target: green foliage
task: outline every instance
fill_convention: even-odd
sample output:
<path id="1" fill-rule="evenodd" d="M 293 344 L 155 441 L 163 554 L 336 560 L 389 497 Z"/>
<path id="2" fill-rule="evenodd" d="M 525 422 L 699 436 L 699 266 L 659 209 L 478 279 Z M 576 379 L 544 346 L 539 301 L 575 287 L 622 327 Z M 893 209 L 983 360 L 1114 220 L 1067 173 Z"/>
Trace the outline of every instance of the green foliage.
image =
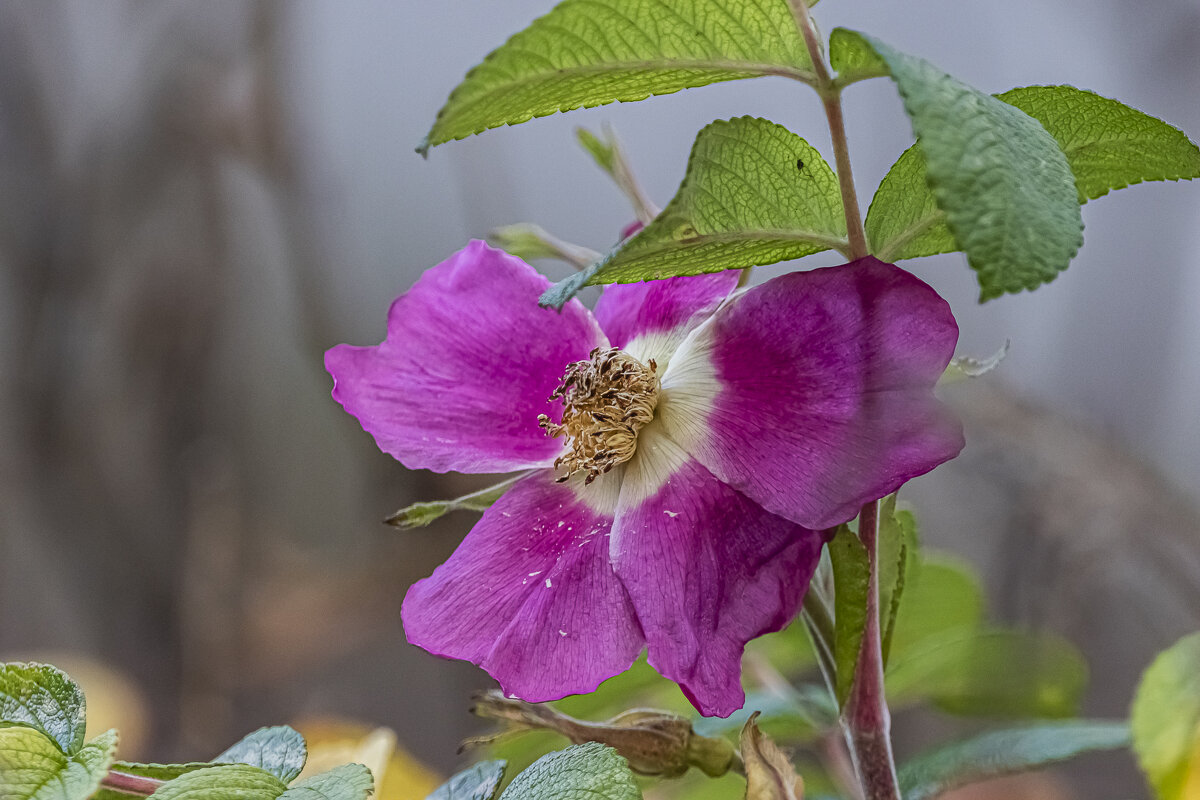
<path id="1" fill-rule="evenodd" d="M 897 650 L 885 675 L 889 700 L 895 707 L 928 700 L 947 712 L 969 715 L 1023 717 L 1067 717 L 1076 713 L 1087 679 L 1086 663 L 1074 647 L 1059 637 L 1044 633 L 1033 633 L 997 628 L 965 628 L 959 627 L 926 637 L 902 654 Z"/>
<path id="2" fill-rule="evenodd" d="M 212 760 L 216 763 L 243 764 L 257 767 L 276 776 L 286 784 L 292 781 L 302 770 L 307 759 L 307 748 L 303 736 L 288 726 L 263 727 L 251 733 Z"/>
<path id="3" fill-rule="evenodd" d="M 864 225 L 871 252 L 881 259 L 890 262 L 959 250 L 959 245 L 947 226 L 945 215 L 939 207 L 928 182 L 926 164 L 919 145 L 915 144 L 902 153 L 881 182 L 872 200 Z"/>
<path id="4" fill-rule="evenodd" d="M 507 766 L 505 760 L 492 760 L 479 762 L 453 776 L 428 796 L 425 800 L 493 800 L 499 791 Z"/>
<path id="5" fill-rule="evenodd" d="M 151 795 L 152 800 L 179 800 L 183 798 L 190 800 L 275 800 L 285 792 L 286 786 L 278 777 L 262 769 L 244 764 L 226 764 L 208 767 L 187 773 L 164 784 Z"/>
<path id="6" fill-rule="evenodd" d="M 917 569 L 918 537 L 915 517 L 909 510 L 896 510 L 896 496 L 892 494 L 880 501 L 878 539 L 879 605 L 881 621 L 881 646 L 883 662 L 886 667 L 901 603 L 906 586 Z"/>
<path id="7" fill-rule="evenodd" d="M 839 705 L 844 705 L 849 696 L 862 643 L 866 618 L 866 603 L 869 586 L 869 570 L 868 553 L 856 534 L 843 524 L 827 546 L 832 565 L 835 588 L 835 628 L 834 657 L 836 665 L 836 693 Z"/>
<path id="8" fill-rule="evenodd" d="M 1158 656 L 1142 676 L 1132 705 L 1131 718 L 1133 749 L 1140 765 L 1160 800 L 1192 800 L 1200 790 L 1200 632 L 1185 637 Z"/>
<path id="9" fill-rule="evenodd" d="M 361 764 L 344 764 L 295 783 L 279 796 L 279 800 L 366 800 L 374 792 L 374 781 L 369 769 Z"/>
<path id="10" fill-rule="evenodd" d="M 184 764 L 147 764 L 117 760 L 110 765 L 109 769 L 115 772 L 162 781 L 169 781 L 186 773 L 212 766 L 210 762 L 192 762 Z M 130 800 L 129 794 L 102 787 L 93 794 L 91 800 Z"/>
<path id="11" fill-rule="evenodd" d="M 492 128 L 558 112 L 622 101 L 634 101 L 721 81 L 777 74 L 811 82 L 811 61 L 788 7 L 782 0 L 566 0 L 516 35 L 474 67 L 451 94 L 419 151 Z"/>
<path id="12" fill-rule="evenodd" d="M 830 64 L 837 73 L 835 83 L 840 87 L 862 80 L 890 75 L 887 63 L 878 55 L 862 34 L 843 28 L 835 28 L 830 36 L 829 51 Z"/>
<path id="13" fill-rule="evenodd" d="M 1014 107 L 961 83 L 922 59 L 907 55 L 869 36 L 861 36 L 886 65 L 899 90 L 925 158 L 925 176 L 950 231 L 979 277 L 982 301 L 1040 286 L 1066 268 L 1082 243 L 1082 223 L 1073 174 L 1058 144 L 1036 120 Z M 908 228 L 895 209 L 907 208 L 907 201 L 896 207 L 894 200 L 872 208 L 876 217 L 869 235 L 878 255 L 895 258 L 886 244 Z M 904 174 L 911 179 L 917 167 L 909 163 Z"/>
<path id="14" fill-rule="evenodd" d="M 782 693 L 778 691 L 749 691 L 743 708 L 736 711 L 727 718 L 700 718 L 693 723 L 693 731 L 703 736 L 713 736 L 738 734 L 754 713 L 760 714 L 757 721 L 764 733 L 779 740 L 807 741 L 838 724 L 838 708 L 826 689 L 812 685 L 802 685 Z"/>
<path id="15" fill-rule="evenodd" d="M 845 246 L 846 228 L 836 176 L 814 147 L 781 126 L 760 118 L 743 117 L 710 123 L 697 135 L 683 182 L 673 199 L 654 221 L 591 268 L 556 285 L 543 296 L 542 304 L 560 307 L 586 284 L 625 283 L 775 263 Z"/>
<path id="16" fill-rule="evenodd" d="M 500 800 L 641 800 L 641 792 L 626 760 L 610 748 L 595 742 L 590 742 L 545 755 L 516 777 L 502 793 Z"/>
<path id="17" fill-rule="evenodd" d="M 1052 135 L 1065 155 L 1075 179 L 1078 202 L 1083 203 L 1129 185 L 1147 181 L 1200 178 L 1200 150 L 1173 126 L 1113 100 L 1069 86 L 1018 87 L 995 97 L 1033 116 Z M 878 187 L 865 226 L 872 250 L 882 259 L 892 261 L 960 250 L 928 185 L 925 160 L 916 144 L 900 157 Z"/>
<path id="18" fill-rule="evenodd" d="M 63 753 L 71 756 L 83 746 L 85 732 L 85 700 L 82 691 L 65 673 L 50 665 L 34 663 L 0 664 L 0 721 L 28 725 L 54 740 Z"/>
<path id="19" fill-rule="evenodd" d="M 155 798 L 187 798 L 191 800 L 277 800 L 365 800 L 374 789 L 369 769 L 360 765 L 345 765 L 287 787 L 304 766 L 308 750 L 302 735 L 285 725 L 255 731 L 217 757 L 213 763 L 147 764 L 114 761 L 118 734 L 111 730 L 84 744 L 85 699 L 79 687 L 61 671 L 44 664 L 0 664 L 0 800 L 128 800 L 130 794 L 101 783 L 110 772 L 123 774 L 121 780 L 131 784 L 137 778 L 145 779 Z"/>
<path id="20" fill-rule="evenodd" d="M 66 751 L 39 728 L 19 724 L 0 728 L 0 797 L 4 800 L 85 800 L 95 792 L 113 759 L 117 743 L 117 732 L 111 730 L 84 744 Z"/>
<path id="21" fill-rule="evenodd" d="M 898 776 L 903 797 L 907 800 L 928 800 L 954 788 L 996 776 L 1035 769 L 1089 752 L 1122 748 L 1129 743 L 1129 727 L 1123 722 L 1071 720 L 1066 722 L 1046 723 L 993 731 L 919 755 L 901 767 Z"/>
<path id="22" fill-rule="evenodd" d="M 996 97 L 1018 108 L 1039 121 L 1056 140 L 1066 156 L 1075 177 L 1079 203 L 1104 196 L 1110 191 L 1147 181 L 1179 180 L 1200 177 L 1200 150 L 1182 132 L 1165 122 L 1111 99 L 1069 86 L 1033 86 L 1013 89 Z"/>
<path id="23" fill-rule="evenodd" d="M 953 630 L 973 630 L 982 623 L 984 608 L 983 591 L 978 578 L 968 565 L 951 557 L 936 553 L 926 553 L 909 564 L 905 593 L 896 612 L 891 641 L 892 658 L 901 660 L 928 638 Z"/>
<path id="24" fill-rule="evenodd" d="M 616 177 L 617 155 L 616 146 L 610 135 L 605 141 L 587 129 L 579 126 L 575 130 L 578 143 L 592 156 L 598 166 L 612 177 Z"/>

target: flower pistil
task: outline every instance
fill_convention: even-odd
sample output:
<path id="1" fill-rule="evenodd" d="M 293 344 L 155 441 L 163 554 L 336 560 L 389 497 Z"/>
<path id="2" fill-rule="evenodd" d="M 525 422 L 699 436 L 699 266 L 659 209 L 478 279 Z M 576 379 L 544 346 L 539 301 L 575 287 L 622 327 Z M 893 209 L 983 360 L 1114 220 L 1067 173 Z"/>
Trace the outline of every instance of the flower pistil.
<path id="1" fill-rule="evenodd" d="M 589 359 L 572 363 L 567 367 L 560 383 L 550 397 L 551 401 L 561 400 L 564 407 L 561 423 L 554 423 L 545 413 L 538 416 L 539 425 L 552 437 L 566 436 L 571 449 L 555 460 L 554 467 L 566 470 L 556 481 L 564 482 L 577 472 L 587 473 L 583 483 L 590 484 L 599 476 L 633 457 L 636 450 L 638 431 L 653 419 L 659 396 L 659 383 L 656 360 L 650 359 L 646 365 L 618 347 L 592 349 Z"/>

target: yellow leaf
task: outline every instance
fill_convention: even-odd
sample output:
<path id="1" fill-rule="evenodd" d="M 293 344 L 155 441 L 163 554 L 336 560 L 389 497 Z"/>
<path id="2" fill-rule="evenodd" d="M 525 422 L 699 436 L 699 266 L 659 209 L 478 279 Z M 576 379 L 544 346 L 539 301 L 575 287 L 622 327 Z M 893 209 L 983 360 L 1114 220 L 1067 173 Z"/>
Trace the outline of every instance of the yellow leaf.
<path id="1" fill-rule="evenodd" d="M 368 767 L 375 779 L 376 790 L 373 800 L 414 800 L 425 797 L 441 784 L 442 778 L 398 746 L 395 731 L 382 727 L 374 728 L 354 722 L 325 719 L 303 721 L 294 727 L 306 737 L 309 755 L 300 779 L 308 777 L 346 763 L 359 763 Z"/>

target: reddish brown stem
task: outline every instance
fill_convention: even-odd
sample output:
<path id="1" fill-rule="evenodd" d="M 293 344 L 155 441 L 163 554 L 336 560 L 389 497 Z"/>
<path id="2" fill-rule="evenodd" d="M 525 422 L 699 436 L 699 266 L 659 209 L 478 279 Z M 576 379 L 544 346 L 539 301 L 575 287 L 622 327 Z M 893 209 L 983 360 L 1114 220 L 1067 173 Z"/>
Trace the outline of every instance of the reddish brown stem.
<path id="1" fill-rule="evenodd" d="M 113 770 L 108 772 L 101 782 L 101 787 L 122 793 L 139 796 L 147 796 L 151 795 L 166 782 L 165 781 Z"/>
<path id="2" fill-rule="evenodd" d="M 869 579 L 866 606 L 866 620 L 851 693 L 843 710 L 843 723 L 854 762 L 866 800 L 900 800 L 890 737 L 890 715 L 886 701 L 881 646 L 877 557 L 878 501 L 873 501 L 863 506 L 859 519 L 859 535 L 868 555 Z"/>

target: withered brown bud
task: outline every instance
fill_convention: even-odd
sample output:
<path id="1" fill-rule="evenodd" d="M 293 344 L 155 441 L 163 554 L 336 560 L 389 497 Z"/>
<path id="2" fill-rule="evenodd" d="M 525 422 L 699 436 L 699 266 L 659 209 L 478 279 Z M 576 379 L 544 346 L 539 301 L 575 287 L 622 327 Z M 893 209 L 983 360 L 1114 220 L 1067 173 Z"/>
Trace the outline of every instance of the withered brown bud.
<path id="1" fill-rule="evenodd" d="M 763 734 L 757 725 L 758 712 L 754 712 L 742 730 L 740 740 L 741 754 L 747 781 L 746 800 L 804 800 L 804 784 L 791 763 L 774 742 Z"/>
<path id="2" fill-rule="evenodd" d="M 679 777 L 693 765 L 714 778 L 730 770 L 735 757 L 735 750 L 727 740 L 695 735 L 687 718 L 666 711 L 643 709 L 627 711 L 601 723 L 579 720 L 561 713 L 545 704 L 534 704 L 505 697 L 500 692 L 490 691 L 477 696 L 472 712 L 481 717 L 506 723 L 506 728 L 493 735 L 468 740 L 464 746 L 486 743 L 523 730 L 551 730 L 564 736 L 576 744 L 593 741 L 612 747 L 627 760 L 634 771 L 645 775 Z"/>

